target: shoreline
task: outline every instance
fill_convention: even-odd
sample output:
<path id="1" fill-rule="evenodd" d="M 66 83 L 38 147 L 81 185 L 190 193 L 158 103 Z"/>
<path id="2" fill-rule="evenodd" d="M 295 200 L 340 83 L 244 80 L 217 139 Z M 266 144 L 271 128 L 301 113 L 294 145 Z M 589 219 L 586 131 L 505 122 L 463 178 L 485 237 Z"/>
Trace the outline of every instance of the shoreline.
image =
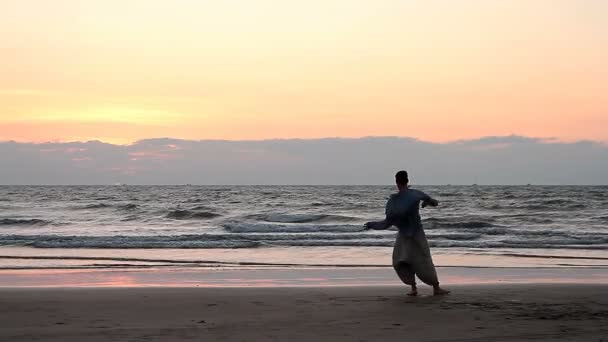
<path id="1" fill-rule="evenodd" d="M 125 248 L 108 249 L 104 248 L 43 248 L 8 246 L 1 246 L 0 251 L 0 269 L 47 269 L 105 267 L 110 268 L 135 267 L 252 267 L 390 267 L 390 257 L 393 247 L 275 247 L 236 249 L 196 249 L 162 248 L 153 249 Z M 465 250 L 448 248 L 432 248 L 434 262 L 437 267 L 573 267 L 608 267 L 608 254 L 603 250 L 588 250 L 566 249 L 557 250 L 529 249 L 525 250 L 509 249 L 480 250 L 476 249 Z"/>

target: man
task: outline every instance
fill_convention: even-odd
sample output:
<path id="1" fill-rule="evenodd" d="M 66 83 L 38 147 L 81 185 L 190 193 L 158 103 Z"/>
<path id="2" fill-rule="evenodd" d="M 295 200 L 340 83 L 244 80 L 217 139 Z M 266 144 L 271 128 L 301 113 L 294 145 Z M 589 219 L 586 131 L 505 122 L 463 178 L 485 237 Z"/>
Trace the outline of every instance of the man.
<path id="1" fill-rule="evenodd" d="M 429 246 L 422 226 L 419 214 L 419 208 L 421 201 L 423 208 L 429 205 L 434 207 L 438 206 L 438 201 L 432 198 L 423 192 L 408 187 L 409 179 L 406 171 L 398 171 L 395 177 L 399 192 L 391 196 L 386 205 L 386 219 L 378 222 L 369 222 L 365 224 L 366 228 L 378 230 L 386 229 L 394 225 L 399 229 L 393 252 L 393 266 L 400 279 L 406 284 L 411 286 L 411 292 L 407 294 L 415 297 L 418 293 L 415 280 L 416 276 L 425 283 L 432 286 L 434 295 L 442 295 L 450 293 L 440 287 L 435 268 L 432 259 Z"/>

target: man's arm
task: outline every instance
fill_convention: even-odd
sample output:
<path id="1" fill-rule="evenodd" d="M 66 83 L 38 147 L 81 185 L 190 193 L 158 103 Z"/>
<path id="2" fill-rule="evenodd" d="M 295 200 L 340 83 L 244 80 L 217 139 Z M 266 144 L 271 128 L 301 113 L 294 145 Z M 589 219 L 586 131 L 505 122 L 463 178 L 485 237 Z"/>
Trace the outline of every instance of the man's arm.
<path id="1" fill-rule="evenodd" d="M 437 207 L 439 204 L 439 202 L 438 201 L 434 199 L 429 197 L 428 199 L 423 200 L 422 205 L 423 209 L 424 208 L 427 206 Z"/>
<path id="2" fill-rule="evenodd" d="M 390 228 L 393 224 L 393 216 L 394 216 L 391 209 L 392 202 L 392 198 L 388 200 L 388 201 L 385 208 L 385 213 L 386 217 L 384 220 L 380 221 L 374 221 L 368 222 L 364 225 L 366 229 L 377 230 L 382 230 Z"/>
<path id="3" fill-rule="evenodd" d="M 422 207 L 423 208 L 425 208 L 427 206 L 437 207 L 439 204 L 439 202 L 431 197 L 425 193 L 423 192 L 419 192 L 421 193 Z"/>
<path id="4" fill-rule="evenodd" d="M 387 229 L 393 225 L 388 221 L 390 220 L 384 219 L 386 220 L 378 221 L 374 221 L 368 222 L 364 225 L 366 229 L 375 230 L 382 230 Z"/>

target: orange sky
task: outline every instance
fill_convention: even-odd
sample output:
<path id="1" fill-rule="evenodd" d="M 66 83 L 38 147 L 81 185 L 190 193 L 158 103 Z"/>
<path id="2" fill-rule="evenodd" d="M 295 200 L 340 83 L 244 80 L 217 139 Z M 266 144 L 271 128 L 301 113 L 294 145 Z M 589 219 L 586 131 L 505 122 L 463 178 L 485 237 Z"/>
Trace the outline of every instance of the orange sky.
<path id="1" fill-rule="evenodd" d="M 585 139 L 608 141 L 608 19 L 608 2 L 601 0 L 456 0 L 377 0 L 240 1 L 150 0 L 56 0 L 52 1 L 8 0 L 0 1 L 0 140 L 36 141 L 97 139 L 122 144 L 149 137 L 167 137 L 191 139 L 244 139 L 385 136 L 408 136 L 433 141 L 447 141 L 493 135 L 515 134 L 568 140 Z"/>

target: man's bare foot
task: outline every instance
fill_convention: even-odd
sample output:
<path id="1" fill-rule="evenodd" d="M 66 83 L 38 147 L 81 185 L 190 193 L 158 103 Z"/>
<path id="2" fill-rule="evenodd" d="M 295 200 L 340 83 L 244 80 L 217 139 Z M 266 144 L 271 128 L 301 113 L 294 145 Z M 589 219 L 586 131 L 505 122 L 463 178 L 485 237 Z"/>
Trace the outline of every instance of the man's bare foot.
<path id="1" fill-rule="evenodd" d="M 445 295 L 449 294 L 451 292 L 443 289 L 438 286 L 436 287 L 434 287 L 433 294 L 434 296 Z"/>
<path id="2" fill-rule="evenodd" d="M 417 289 L 414 285 L 409 292 L 406 294 L 409 296 L 417 296 L 418 294 Z"/>

